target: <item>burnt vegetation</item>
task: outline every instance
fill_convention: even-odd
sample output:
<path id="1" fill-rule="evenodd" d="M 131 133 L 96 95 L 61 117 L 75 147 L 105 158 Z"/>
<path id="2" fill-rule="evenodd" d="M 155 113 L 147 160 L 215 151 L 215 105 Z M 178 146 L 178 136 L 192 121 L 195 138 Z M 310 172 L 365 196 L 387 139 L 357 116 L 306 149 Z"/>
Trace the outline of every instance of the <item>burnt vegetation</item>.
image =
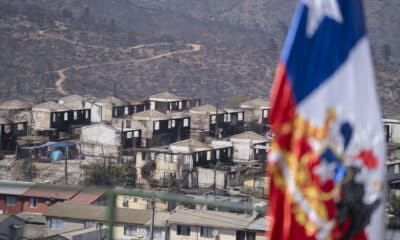
<path id="1" fill-rule="evenodd" d="M 0 100 L 15 98 L 28 99 L 36 102 L 42 100 L 44 95 L 47 100 L 61 96 L 54 88 L 58 76 L 57 71 L 65 69 L 66 80 L 62 86 L 70 93 L 94 95 L 100 97 L 113 94 L 113 90 L 109 86 L 117 83 L 117 96 L 123 98 L 144 97 L 157 92 L 174 90 L 178 95 L 187 95 L 201 98 L 208 102 L 215 102 L 233 95 L 245 96 L 249 99 L 257 97 L 267 98 L 272 83 L 275 69 L 295 4 L 291 1 L 285 2 L 274 0 L 247 0 L 243 1 L 221 0 L 170 0 L 166 1 L 146 0 L 72 0 L 68 1 L 58 0 L 0 0 L 0 96 Z M 400 61 L 399 32 L 394 31 L 400 22 L 396 11 L 400 6 L 399 0 L 379 1 L 368 0 L 365 7 L 377 75 L 379 93 L 385 115 L 398 114 L 400 95 L 399 67 Z M 189 44 L 200 44 L 202 48 L 198 51 L 174 54 L 164 57 L 146 61 L 139 61 L 162 54 L 191 49 Z M 114 63 L 118 61 L 128 61 L 124 63 Z M 98 62 L 99 66 L 89 66 Z M 144 45 L 136 48 L 130 47 Z"/>

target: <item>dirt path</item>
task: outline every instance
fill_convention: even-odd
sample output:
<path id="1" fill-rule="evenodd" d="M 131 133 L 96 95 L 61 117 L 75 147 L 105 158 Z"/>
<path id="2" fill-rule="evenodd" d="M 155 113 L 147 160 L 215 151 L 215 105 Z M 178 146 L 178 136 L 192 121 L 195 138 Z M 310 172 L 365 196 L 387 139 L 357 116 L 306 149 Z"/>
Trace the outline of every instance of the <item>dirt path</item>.
<path id="1" fill-rule="evenodd" d="M 60 94 L 64 95 L 68 95 L 68 93 L 63 87 L 63 82 L 66 80 L 65 71 L 72 70 L 72 69 L 76 70 L 93 67 L 97 67 L 109 65 L 127 64 L 132 63 L 143 63 L 152 60 L 154 60 L 177 54 L 187 53 L 200 51 L 202 46 L 199 44 L 188 44 L 186 45 L 192 49 L 187 50 L 173 51 L 175 52 L 166 53 L 158 55 L 144 59 L 132 59 L 120 61 L 116 61 L 86 65 L 75 66 L 66 68 L 56 71 L 55 71 L 59 76 L 59 77 L 56 81 L 55 86 L 56 84 L 56 89 Z M 149 46 L 154 46 L 155 44 L 144 44 L 136 46 L 135 46 L 125 49 L 127 50 L 141 48 Z"/>

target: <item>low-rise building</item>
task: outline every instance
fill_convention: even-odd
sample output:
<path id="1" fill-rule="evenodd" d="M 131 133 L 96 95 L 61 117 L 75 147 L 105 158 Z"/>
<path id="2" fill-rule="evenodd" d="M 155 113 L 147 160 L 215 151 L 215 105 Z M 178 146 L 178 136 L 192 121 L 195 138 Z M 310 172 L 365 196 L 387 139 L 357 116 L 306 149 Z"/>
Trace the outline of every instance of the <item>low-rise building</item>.
<path id="1" fill-rule="evenodd" d="M 86 126 L 81 129 L 81 151 L 86 157 L 93 158 L 103 158 L 108 157 L 113 159 L 118 158 L 120 148 L 124 149 L 127 148 L 138 148 L 141 146 L 142 138 L 142 130 L 138 129 L 124 128 L 122 133 L 122 130 L 109 125 L 102 123 Z"/>
<path id="2" fill-rule="evenodd" d="M 73 94 L 59 99 L 58 102 L 58 103 L 67 107 L 68 108 L 75 110 L 80 109 L 84 109 L 84 103 L 86 99 L 86 98 L 79 95 Z"/>
<path id="3" fill-rule="evenodd" d="M 61 202 L 69 200 L 76 195 L 79 191 L 71 190 L 56 189 L 50 185 L 38 185 L 33 183 L 27 182 L 4 181 L 0 181 L 0 211 L 4 214 L 17 214 L 22 212 L 29 213 L 43 213 L 49 207 L 53 205 L 58 202 Z"/>
<path id="4" fill-rule="evenodd" d="M 206 210 L 176 209 L 168 219 L 169 233 L 169 240 L 175 240 L 208 239 L 212 238 L 216 239 L 233 240 L 245 240 L 247 233 L 246 227 L 256 219 L 256 215 L 240 214 L 225 212 L 218 212 Z"/>
<path id="5" fill-rule="evenodd" d="M 390 118 L 385 118 L 382 120 L 384 125 L 386 141 L 388 143 L 400 144 L 400 119 L 396 117 L 394 120 L 394 118 L 388 119 Z"/>
<path id="6" fill-rule="evenodd" d="M 29 112 L 31 109 L 32 105 L 29 103 L 24 102 L 19 100 L 9 100 L 11 101 L 7 101 L 0 104 L 0 116 L 5 117 L 12 118 L 16 115 L 20 114 L 22 112 Z"/>
<path id="7" fill-rule="evenodd" d="M 144 179 L 156 181 L 156 185 L 177 185 L 183 187 L 198 187 L 198 178 L 196 170 L 196 167 L 201 166 L 209 166 L 213 164 L 232 165 L 232 155 L 233 149 L 230 147 L 225 147 L 213 148 L 194 139 L 189 139 L 170 144 L 169 146 L 159 147 L 155 147 L 141 150 L 136 152 L 137 183 L 141 183 Z"/>
<path id="8" fill-rule="evenodd" d="M 112 121 L 113 115 L 113 108 L 115 107 L 122 106 L 126 106 L 130 104 L 122 100 L 115 97 L 105 97 L 107 98 L 99 99 L 100 100 L 89 99 L 84 101 L 84 108 L 86 109 L 90 109 L 91 117 L 91 122 L 95 123 L 99 123 L 101 122 L 105 123 L 109 123 Z"/>
<path id="9" fill-rule="evenodd" d="M 20 137 L 26 136 L 28 133 L 28 122 L 24 121 L 14 121 L 7 119 L 3 117 L 0 117 L 0 151 L 13 152 L 15 152 L 17 147 L 17 139 Z"/>
<path id="10" fill-rule="evenodd" d="M 181 111 L 188 110 L 193 107 L 196 107 L 200 105 L 200 99 L 188 99 L 174 95 L 174 94 L 167 92 L 162 92 L 164 93 L 159 93 L 151 96 L 148 98 L 149 106 L 150 104 L 150 109 L 160 111 L 158 112 L 167 113 L 177 111 Z"/>
<path id="11" fill-rule="evenodd" d="M 108 212 L 108 208 L 104 206 L 92 206 L 61 203 L 62 204 L 57 204 L 47 210 L 43 215 L 46 216 L 46 232 L 45 234 L 47 238 L 69 232 L 95 227 L 101 228 L 100 226 L 105 227 L 109 219 Z M 137 239 L 143 237 L 144 225 L 150 218 L 150 210 L 145 210 L 116 208 L 115 211 L 113 231 L 113 239 Z"/>
<path id="12" fill-rule="evenodd" d="M 128 104 L 121 106 L 114 106 L 113 108 L 113 112 L 112 114 L 113 118 L 126 118 L 134 114 L 145 111 L 149 109 L 149 103 L 145 101 L 135 100 L 131 100 Z"/>
<path id="13" fill-rule="evenodd" d="M 190 109 L 189 114 L 192 120 L 193 136 L 200 139 L 203 137 L 211 136 L 212 137 L 223 138 L 238 133 L 243 132 L 245 123 L 244 118 L 244 111 L 233 109 L 223 108 L 225 109 L 217 109 L 214 105 L 206 104 Z"/>
<path id="14" fill-rule="evenodd" d="M 230 137 L 230 141 L 233 145 L 234 152 L 233 155 L 234 161 L 239 162 L 246 162 L 256 160 L 261 162 L 265 162 L 266 158 L 266 154 L 269 148 L 269 140 L 264 136 L 255 133 L 251 131 L 247 131 L 240 134 L 234 135 Z"/>
<path id="15" fill-rule="evenodd" d="M 139 121 L 146 129 L 143 133 L 142 138 L 144 139 L 144 143 L 143 147 L 148 147 L 161 146 L 169 144 L 177 141 L 184 140 L 190 138 L 191 121 L 190 117 L 184 117 L 168 116 L 160 112 L 153 110 L 142 111 L 131 116 L 132 120 Z"/>
<path id="16" fill-rule="evenodd" d="M 271 107 L 268 101 L 261 99 L 252 99 L 254 100 L 247 101 L 240 104 L 240 109 L 243 109 L 245 112 L 245 121 L 248 122 L 255 122 L 259 124 L 266 124 L 268 123 L 269 111 Z"/>

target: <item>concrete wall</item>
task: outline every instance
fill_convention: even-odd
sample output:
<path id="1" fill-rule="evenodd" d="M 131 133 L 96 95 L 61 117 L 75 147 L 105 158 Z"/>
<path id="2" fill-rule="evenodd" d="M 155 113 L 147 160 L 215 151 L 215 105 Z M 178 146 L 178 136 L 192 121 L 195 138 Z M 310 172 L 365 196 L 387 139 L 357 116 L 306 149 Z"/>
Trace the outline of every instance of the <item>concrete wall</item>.
<path id="1" fill-rule="evenodd" d="M 254 152 L 252 147 L 251 146 L 251 140 L 245 139 L 231 139 L 231 141 L 233 145 L 234 150 L 233 153 L 233 159 L 236 160 L 252 160 L 254 157 Z"/>
<path id="2" fill-rule="evenodd" d="M 51 119 L 50 114 L 52 113 L 48 112 L 38 111 L 33 111 L 32 113 L 34 124 L 36 128 L 41 128 L 46 129 L 50 128 L 50 123 Z"/>
<path id="3" fill-rule="evenodd" d="M 110 127 L 100 124 L 96 125 L 94 125 L 87 127 L 81 128 L 81 141 L 84 143 L 97 143 L 103 145 L 112 145 L 119 146 L 120 144 L 120 134 L 116 132 L 115 128 Z"/>
<path id="4" fill-rule="evenodd" d="M 86 159 L 88 163 L 94 163 L 103 162 L 104 160 L 103 156 L 107 159 L 109 159 L 114 160 L 118 158 L 118 146 L 108 145 L 103 145 L 87 143 L 81 143 L 81 152 L 85 157 L 85 161 Z"/>
<path id="5" fill-rule="evenodd" d="M 184 170 L 188 170 L 193 169 L 193 164 L 192 157 L 189 155 L 173 155 L 161 153 L 157 154 L 155 158 L 156 169 L 154 173 L 154 178 L 158 180 L 163 179 L 164 177 L 164 173 L 173 173 L 176 175 L 176 179 L 181 179 L 184 177 L 183 172 Z M 168 160 L 170 159 L 166 159 L 166 155 L 170 155 L 171 157 L 171 161 Z"/>
<path id="6" fill-rule="evenodd" d="M 210 238 L 202 237 L 201 236 L 200 232 L 201 227 L 199 226 L 190 226 L 190 236 L 187 236 L 177 235 L 177 226 L 178 225 L 174 224 L 170 226 L 169 239 L 170 240 L 210 240 Z M 224 229 L 218 228 L 217 230 L 219 234 L 219 239 L 224 240 L 236 240 L 236 230 L 228 229 Z M 216 238 L 211 238 L 214 239 Z"/>
<path id="7" fill-rule="evenodd" d="M 201 188 L 208 188 L 213 186 L 214 184 L 214 176 L 215 172 L 214 169 L 201 168 L 199 167 L 197 168 L 198 176 L 198 186 Z M 217 186 L 216 184 L 217 189 L 224 189 L 225 187 L 225 181 L 226 173 L 223 171 L 217 170 L 216 173 L 216 180 Z"/>
<path id="8" fill-rule="evenodd" d="M 210 118 L 210 114 L 204 113 L 205 114 L 196 113 L 192 113 L 192 111 L 189 115 L 191 118 L 191 128 L 194 129 L 204 129 L 204 131 L 208 132 L 209 130 Z"/>
<path id="9" fill-rule="evenodd" d="M 102 111 L 101 106 L 99 106 L 93 103 L 89 102 L 85 102 L 84 104 L 84 108 L 86 109 L 90 109 L 91 111 L 91 122 L 94 123 L 100 123 L 102 120 Z"/>

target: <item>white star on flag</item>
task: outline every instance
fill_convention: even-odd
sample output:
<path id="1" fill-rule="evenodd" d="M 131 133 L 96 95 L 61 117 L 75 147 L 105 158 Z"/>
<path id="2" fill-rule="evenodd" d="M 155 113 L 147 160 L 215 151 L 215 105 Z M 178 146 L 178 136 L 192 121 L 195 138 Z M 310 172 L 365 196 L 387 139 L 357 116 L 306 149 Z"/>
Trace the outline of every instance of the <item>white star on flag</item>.
<path id="1" fill-rule="evenodd" d="M 308 7 L 307 32 L 307 37 L 312 37 L 319 26 L 321 22 L 325 16 L 330 18 L 340 23 L 343 23 L 343 18 L 339 8 L 337 0 L 303 0 L 304 4 Z"/>
<path id="2" fill-rule="evenodd" d="M 321 163 L 317 166 L 315 168 L 313 172 L 320 177 L 321 183 L 323 183 L 323 184 L 327 181 L 331 179 L 334 179 L 335 175 L 336 163 L 332 162 L 330 163 L 324 162 L 326 161 L 321 161 Z"/>

